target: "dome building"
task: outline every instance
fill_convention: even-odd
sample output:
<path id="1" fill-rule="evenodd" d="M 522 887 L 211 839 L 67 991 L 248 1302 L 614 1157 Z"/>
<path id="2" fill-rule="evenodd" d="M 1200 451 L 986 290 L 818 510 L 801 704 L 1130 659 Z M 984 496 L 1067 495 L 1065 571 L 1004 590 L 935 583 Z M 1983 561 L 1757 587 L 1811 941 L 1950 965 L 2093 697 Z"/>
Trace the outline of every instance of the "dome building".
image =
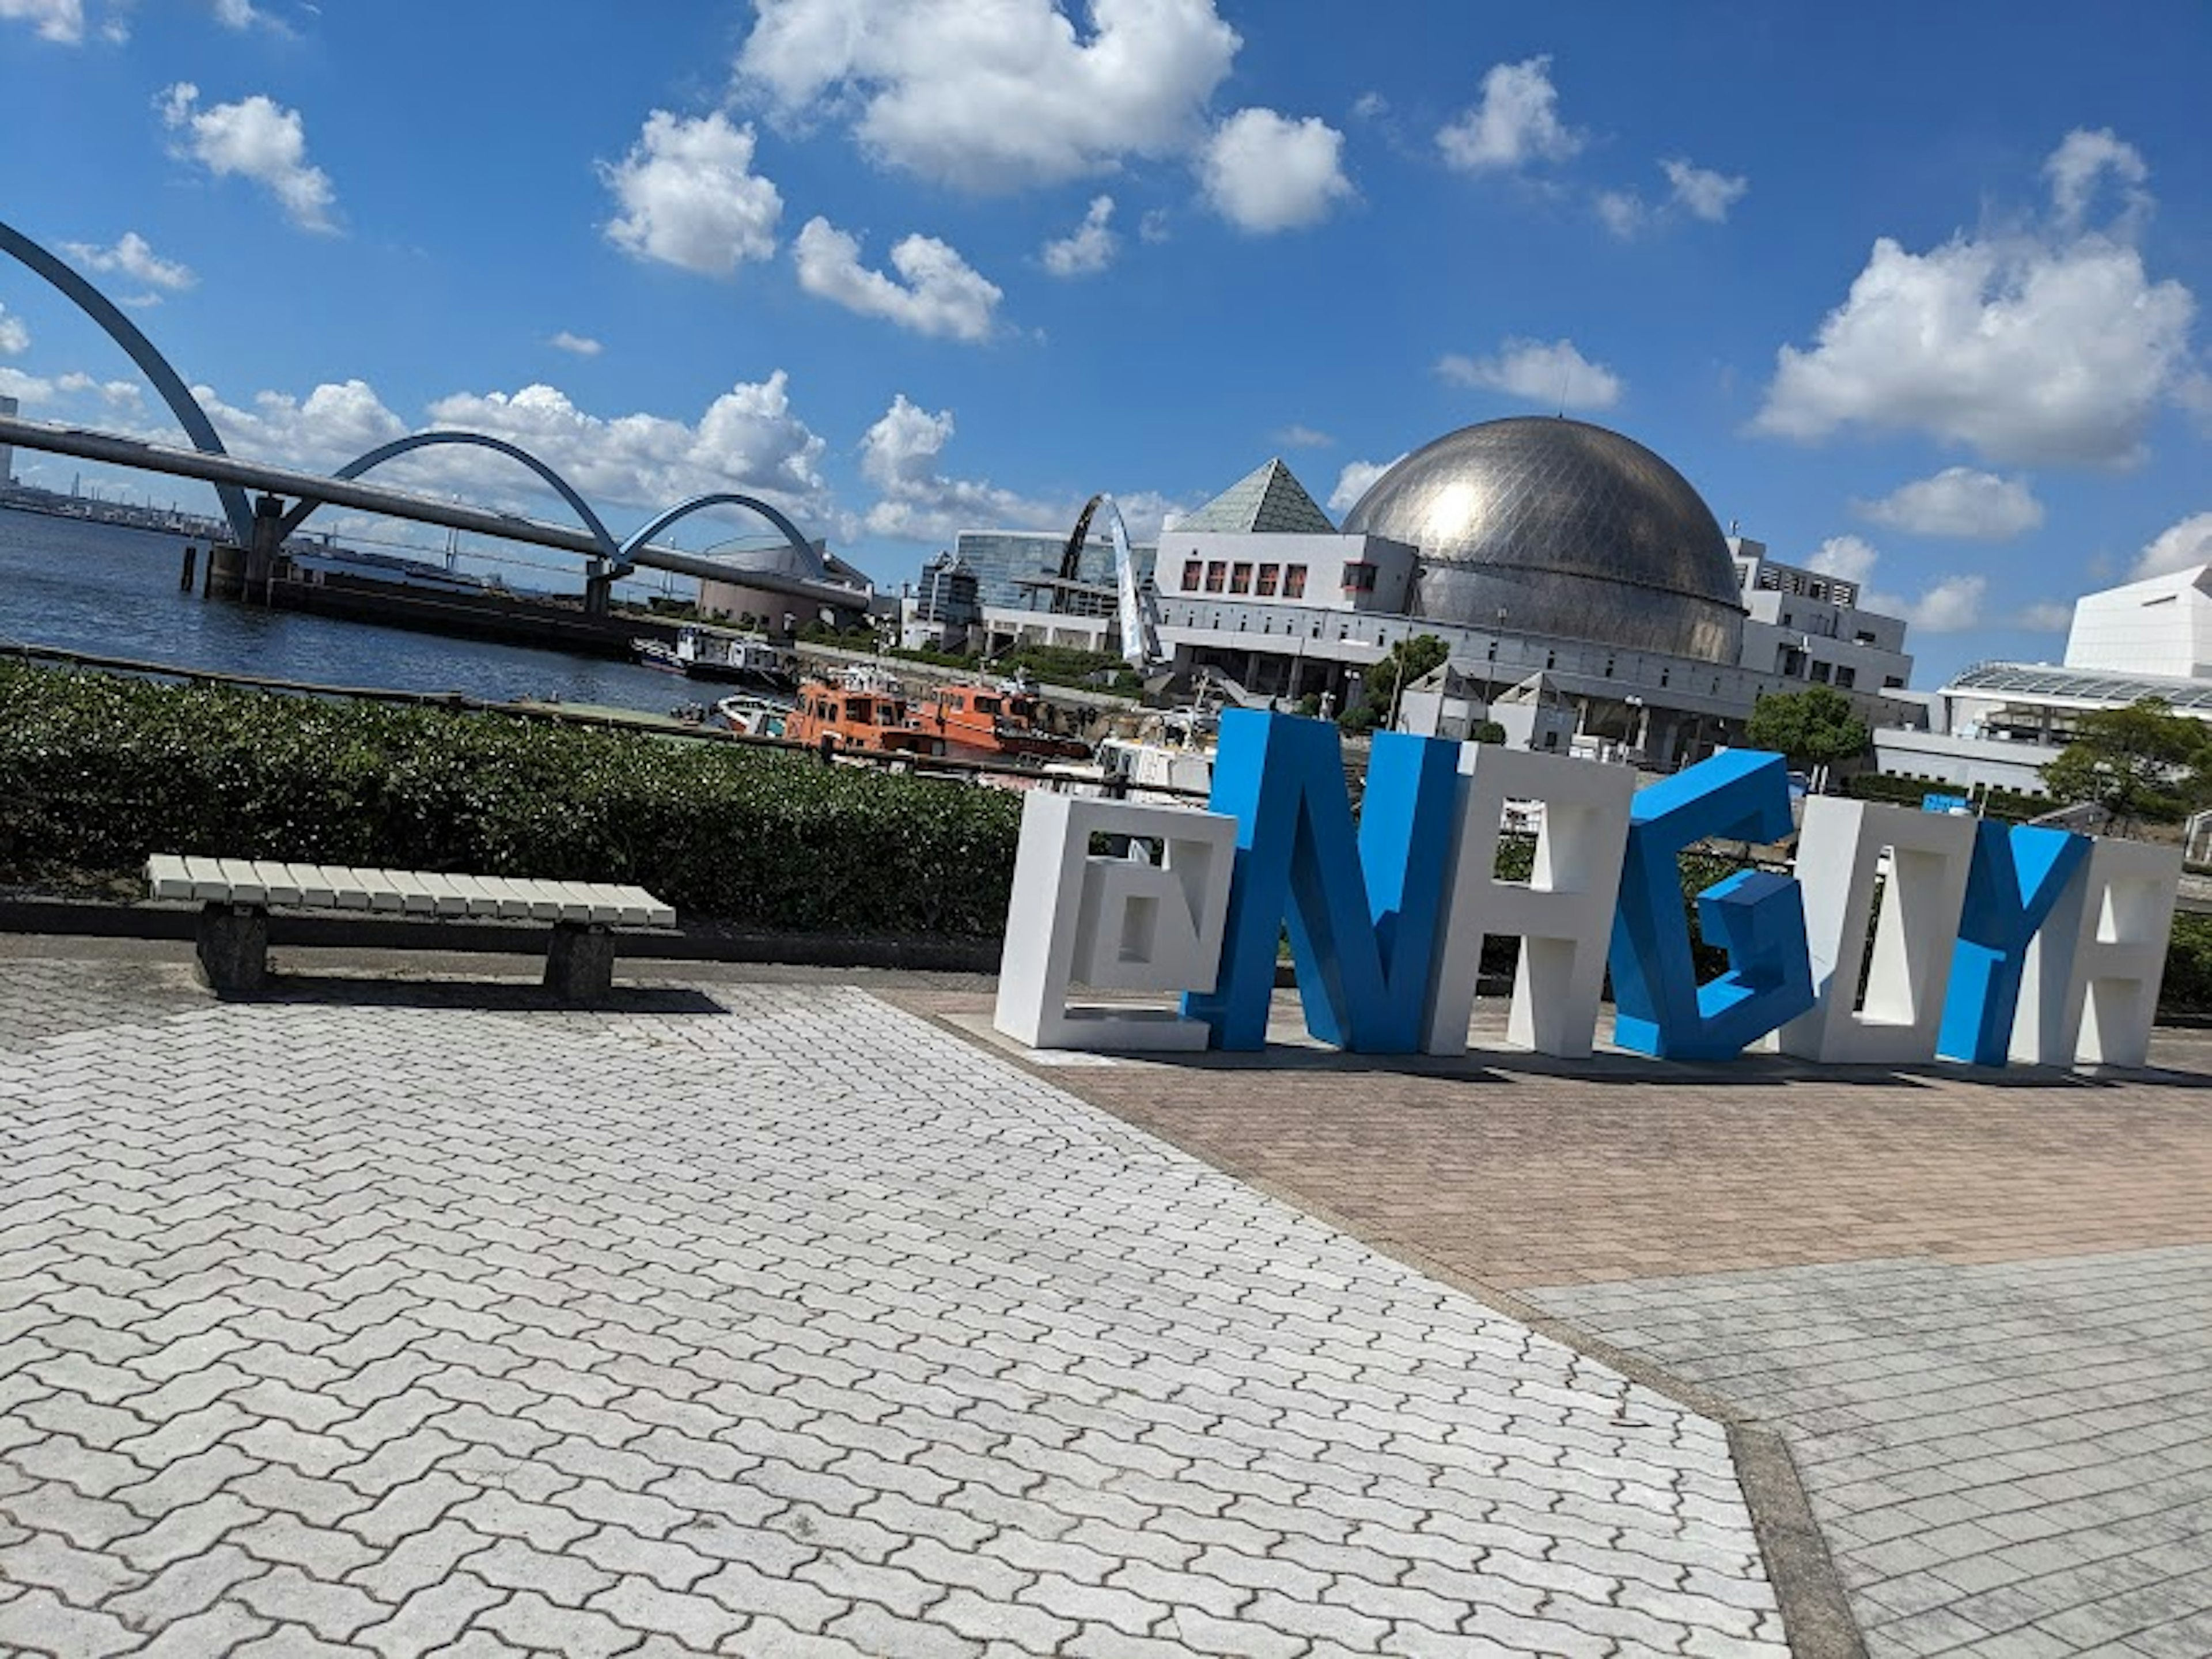
<path id="1" fill-rule="evenodd" d="M 1612 430 L 1564 418 L 1522 417 L 1488 422 L 1448 434 L 1397 463 L 1369 489 L 1344 521 L 1344 533 L 1375 535 L 1415 547 L 1420 556 L 1409 613 L 1440 622 L 1590 639 L 1722 664 L 1737 662 L 1744 611 L 1730 550 L 1717 519 L 1684 477 L 1653 452 Z"/>

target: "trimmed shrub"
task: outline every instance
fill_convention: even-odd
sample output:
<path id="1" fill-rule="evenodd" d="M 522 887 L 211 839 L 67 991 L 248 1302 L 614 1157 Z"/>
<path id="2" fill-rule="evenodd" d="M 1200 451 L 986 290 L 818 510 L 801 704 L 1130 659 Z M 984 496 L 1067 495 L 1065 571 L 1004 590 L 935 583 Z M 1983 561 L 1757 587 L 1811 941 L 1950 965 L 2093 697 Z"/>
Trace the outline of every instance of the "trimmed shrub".
<path id="1" fill-rule="evenodd" d="M 1006 792 L 829 766 L 803 756 L 467 713 L 330 702 L 0 665 L 0 878 L 30 881 L 58 872 L 131 874 L 155 852 L 637 883 L 687 913 L 774 929 L 991 937 L 1002 925 L 1018 830 L 1020 798 Z"/>

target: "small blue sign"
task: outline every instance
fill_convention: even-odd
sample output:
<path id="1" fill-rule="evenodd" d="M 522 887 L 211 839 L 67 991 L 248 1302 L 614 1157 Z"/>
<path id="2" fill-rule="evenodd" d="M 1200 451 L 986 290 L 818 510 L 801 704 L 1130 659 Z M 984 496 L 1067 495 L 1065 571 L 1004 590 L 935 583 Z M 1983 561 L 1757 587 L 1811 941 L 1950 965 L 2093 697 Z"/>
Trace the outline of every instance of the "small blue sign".
<path id="1" fill-rule="evenodd" d="M 1972 803 L 1968 798 L 1946 793 L 1924 793 L 1919 806 L 1921 811 L 1943 814 L 1972 815 Z"/>

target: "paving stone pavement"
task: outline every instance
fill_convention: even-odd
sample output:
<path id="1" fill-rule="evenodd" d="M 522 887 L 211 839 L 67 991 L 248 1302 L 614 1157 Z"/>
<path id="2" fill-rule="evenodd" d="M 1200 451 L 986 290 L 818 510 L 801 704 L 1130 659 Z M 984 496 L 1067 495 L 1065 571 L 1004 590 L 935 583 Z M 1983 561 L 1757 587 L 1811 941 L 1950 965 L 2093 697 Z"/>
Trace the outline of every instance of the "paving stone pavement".
<path id="1" fill-rule="evenodd" d="M 180 972 L 0 963 L 0 1652 L 61 1655 L 1770 1655 L 1788 1650 L 1720 1427 L 916 1018 L 852 989 L 720 985 L 690 1012 L 500 1012 L 357 996 L 226 1006 L 183 995 Z"/>
<path id="2" fill-rule="evenodd" d="M 2089 1652 L 2135 1659 L 2203 1659 L 2212 1653 L 2212 1247 L 2198 1246 L 1991 1264 L 1894 1260 L 1525 1291 L 1526 1299 L 1624 1350 L 1644 1356 L 1784 1431 L 1870 1650 L 1875 1656 L 1981 1655 L 2031 1659 Z"/>

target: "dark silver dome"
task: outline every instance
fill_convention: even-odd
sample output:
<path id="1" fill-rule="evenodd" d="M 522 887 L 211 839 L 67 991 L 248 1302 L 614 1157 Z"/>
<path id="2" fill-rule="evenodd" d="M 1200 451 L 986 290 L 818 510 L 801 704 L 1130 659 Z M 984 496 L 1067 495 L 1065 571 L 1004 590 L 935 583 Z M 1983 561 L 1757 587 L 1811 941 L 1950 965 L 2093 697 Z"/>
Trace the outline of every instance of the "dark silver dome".
<path id="1" fill-rule="evenodd" d="M 1467 625 L 1504 627 L 1731 663 L 1737 659 L 1743 613 L 1732 560 L 1718 523 L 1693 488 L 1661 457 L 1621 434 L 1577 421 L 1519 416 L 1470 426 L 1442 437 L 1395 465 L 1369 489 L 1343 522 L 1346 532 L 1374 534 L 1414 545 L 1422 553 L 1413 608 L 1418 615 Z"/>

